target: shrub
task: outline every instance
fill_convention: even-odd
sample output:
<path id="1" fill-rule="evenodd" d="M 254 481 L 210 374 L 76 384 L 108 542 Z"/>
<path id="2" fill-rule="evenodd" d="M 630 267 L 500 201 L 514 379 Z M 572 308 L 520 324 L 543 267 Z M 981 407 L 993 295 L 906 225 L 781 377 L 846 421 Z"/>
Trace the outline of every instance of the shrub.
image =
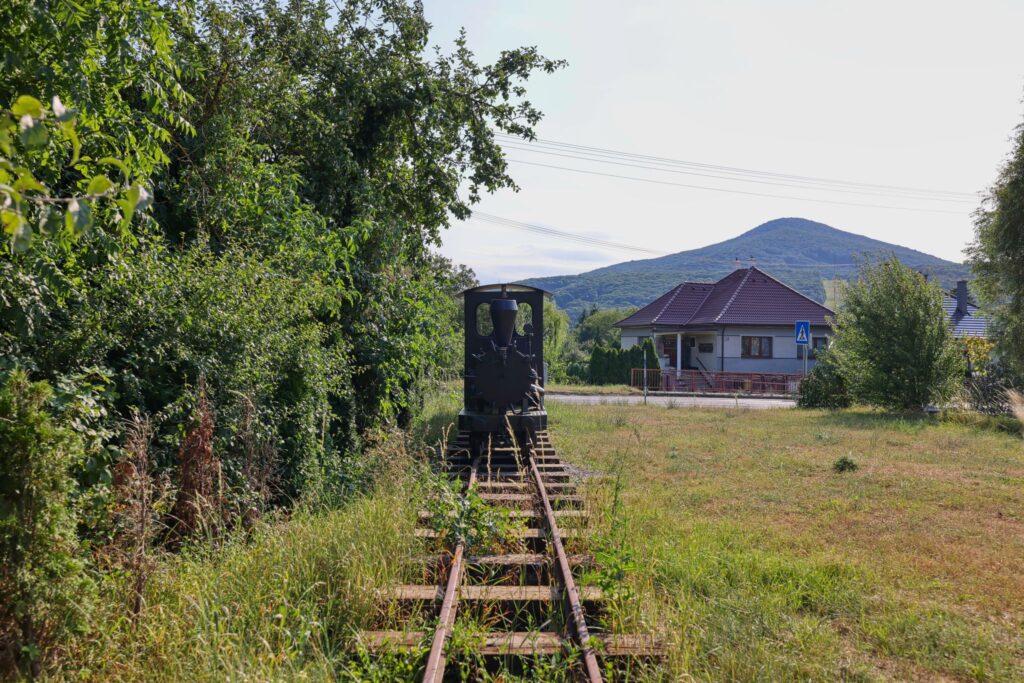
<path id="1" fill-rule="evenodd" d="M 857 470 L 859 466 L 855 461 L 847 456 L 842 456 L 833 463 L 833 470 L 838 473 L 848 472 Z"/>
<path id="2" fill-rule="evenodd" d="M 802 408 L 823 408 L 831 410 L 836 410 L 848 407 L 851 403 L 846 384 L 834 363 L 827 353 L 820 356 L 818 362 L 812 370 L 800 383 L 798 402 L 798 406 Z"/>
<path id="3" fill-rule="evenodd" d="M 863 266 L 857 282 L 846 289 L 844 303 L 834 323 L 835 332 L 830 352 L 855 401 L 891 409 L 920 409 L 930 404 L 945 402 L 960 388 L 964 374 L 963 354 L 953 339 L 943 308 L 943 295 L 938 286 L 927 281 L 924 276 L 892 257 L 887 260 Z"/>
<path id="4" fill-rule="evenodd" d="M 24 371 L 16 370 L 10 374 L 0 391 L 0 560 L 0 671 L 15 664 L 35 676 L 40 670 L 40 645 L 58 640 L 61 628 L 69 623 L 71 605 L 80 604 L 84 598 L 82 564 L 76 559 L 77 543 L 72 496 L 74 484 L 70 469 L 83 457 L 83 444 L 71 430 L 56 425 L 45 404 L 53 392 L 45 382 L 30 383 Z"/>

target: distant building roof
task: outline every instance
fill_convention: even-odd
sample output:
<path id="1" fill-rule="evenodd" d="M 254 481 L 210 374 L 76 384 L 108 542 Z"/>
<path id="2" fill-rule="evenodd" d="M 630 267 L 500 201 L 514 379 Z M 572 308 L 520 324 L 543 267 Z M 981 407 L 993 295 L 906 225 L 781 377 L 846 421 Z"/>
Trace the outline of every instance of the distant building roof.
<path id="1" fill-rule="evenodd" d="M 630 316 L 617 323 L 617 327 L 657 326 L 672 327 L 707 325 L 792 325 L 798 320 L 810 320 L 812 325 L 826 325 L 826 316 L 833 316 L 833 311 L 782 283 L 756 267 L 735 270 L 715 283 L 684 282 Z"/>
<path id="2" fill-rule="evenodd" d="M 943 305 L 946 315 L 950 322 L 954 336 L 959 337 L 971 336 L 987 338 L 990 320 L 988 316 L 978 313 L 979 308 L 968 301 L 965 312 L 959 309 L 957 297 L 946 294 L 944 298 Z"/>

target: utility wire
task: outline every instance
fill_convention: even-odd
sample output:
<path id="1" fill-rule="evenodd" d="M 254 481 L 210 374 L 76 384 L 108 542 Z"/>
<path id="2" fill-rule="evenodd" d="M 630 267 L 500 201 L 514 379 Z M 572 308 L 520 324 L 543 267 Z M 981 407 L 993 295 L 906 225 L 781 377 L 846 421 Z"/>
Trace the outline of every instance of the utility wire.
<path id="1" fill-rule="evenodd" d="M 510 158 L 506 159 L 511 162 L 584 174 L 636 181 L 654 184 L 712 191 L 742 195 L 839 205 L 886 209 L 904 211 L 964 215 L 964 211 L 956 211 L 875 204 L 771 194 L 691 184 L 673 182 L 580 169 Z"/>
<path id="2" fill-rule="evenodd" d="M 878 184 L 781 173 L 703 163 L 616 150 L 544 139 L 538 139 L 527 141 L 520 137 L 498 132 L 496 136 L 505 141 L 560 150 L 599 155 L 614 158 L 620 158 L 680 166 L 746 176 L 772 178 L 820 184 L 929 195 L 941 195 L 966 199 L 976 199 L 975 195 L 970 193 L 903 186 Z"/>
<path id="3" fill-rule="evenodd" d="M 640 169 L 733 181 L 819 191 L 921 201 L 930 201 L 960 203 L 975 203 L 974 199 L 917 195 L 902 193 L 895 193 L 888 191 L 834 187 L 822 187 L 800 183 L 782 182 L 757 178 L 736 177 L 672 168 L 659 167 L 646 164 L 636 164 L 604 158 L 551 151 L 513 143 L 502 143 L 503 147 L 532 153 Z"/>
<path id="4" fill-rule="evenodd" d="M 473 218 L 489 223 L 530 232 L 590 245 L 661 256 L 668 252 L 652 250 L 647 248 L 609 241 L 547 227 L 504 218 L 481 212 L 476 211 L 472 213 Z"/>

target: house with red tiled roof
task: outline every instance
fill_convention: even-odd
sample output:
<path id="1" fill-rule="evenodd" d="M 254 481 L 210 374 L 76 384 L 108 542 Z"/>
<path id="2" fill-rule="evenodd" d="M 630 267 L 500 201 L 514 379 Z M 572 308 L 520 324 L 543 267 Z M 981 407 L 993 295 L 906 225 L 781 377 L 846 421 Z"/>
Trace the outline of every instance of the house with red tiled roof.
<path id="1" fill-rule="evenodd" d="M 812 341 L 808 348 L 808 369 L 813 366 L 815 352 L 827 346 L 830 329 L 826 318 L 834 315 L 832 310 L 793 289 L 756 267 L 737 268 L 716 283 L 683 282 L 620 322 L 622 348 L 628 348 L 647 338 L 653 338 L 659 354 L 659 364 L 663 370 L 698 370 L 704 373 L 799 373 L 804 371 L 803 348 L 797 345 L 794 338 L 795 321 L 810 320 Z"/>

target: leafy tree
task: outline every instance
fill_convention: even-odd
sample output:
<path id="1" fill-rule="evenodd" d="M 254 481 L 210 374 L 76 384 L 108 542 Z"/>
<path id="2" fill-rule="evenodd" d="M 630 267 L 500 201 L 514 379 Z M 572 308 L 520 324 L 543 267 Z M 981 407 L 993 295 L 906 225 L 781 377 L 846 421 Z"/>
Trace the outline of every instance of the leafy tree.
<path id="1" fill-rule="evenodd" d="M 580 344 L 586 348 L 591 348 L 595 346 L 618 348 L 620 344 L 621 330 L 613 326 L 619 321 L 636 311 L 636 307 L 617 309 L 593 310 L 579 322 L 576 328 L 576 336 Z"/>
<path id="2" fill-rule="evenodd" d="M 567 363 L 572 341 L 568 314 L 558 308 L 552 300 L 544 299 L 544 325 L 543 336 L 544 358 L 548 365 L 549 381 L 560 382 L 567 380 Z"/>
<path id="3" fill-rule="evenodd" d="M 985 308 L 993 315 L 997 353 L 1018 376 L 1024 375 L 1024 122 L 1016 128 L 1011 155 L 1003 165 L 975 219 L 975 241 L 968 250 L 970 263 L 977 278 L 974 284 Z"/>
<path id="4" fill-rule="evenodd" d="M 349 296 L 337 296 L 322 314 L 333 319 L 356 369 L 351 382 L 360 399 L 353 416 L 360 430 L 404 412 L 409 386 L 422 374 L 434 348 L 433 312 L 422 306 L 433 283 L 428 249 L 453 217 L 465 218 L 481 192 L 514 186 L 493 130 L 529 137 L 541 113 L 525 99 L 522 83 L 534 70 L 551 71 L 561 66 L 530 47 L 502 52 L 493 65 L 478 65 L 460 35 L 451 54 L 425 55 L 429 29 L 420 6 L 401 0 L 293 1 L 269 2 L 206 2 L 199 4 L 199 20 L 180 29 L 181 52 L 193 67 L 184 85 L 198 94 L 187 114 L 195 122 L 196 136 L 179 135 L 172 151 L 171 174 L 158 190 L 167 192 L 168 216 L 161 222 L 172 239 L 207 240 L 215 248 L 243 237 L 231 220 L 222 219 L 236 186 L 250 186 L 254 214 L 268 202 L 260 184 L 247 182 L 251 166 L 260 165 L 270 175 L 296 174 L 298 197 L 324 219 L 323 227 L 341 247 L 323 265 L 323 282 L 344 281 Z"/>
<path id="5" fill-rule="evenodd" d="M 872 405 L 896 409 L 921 408 L 929 404 L 947 400 L 960 385 L 964 376 L 963 355 L 955 343 L 942 307 L 943 295 L 940 288 L 893 257 L 888 260 L 866 264 L 861 270 L 859 279 L 845 290 L 845 302 L 834 323 L 834 337 L 829 353 L 847 384 L 854 400 Z"/>

